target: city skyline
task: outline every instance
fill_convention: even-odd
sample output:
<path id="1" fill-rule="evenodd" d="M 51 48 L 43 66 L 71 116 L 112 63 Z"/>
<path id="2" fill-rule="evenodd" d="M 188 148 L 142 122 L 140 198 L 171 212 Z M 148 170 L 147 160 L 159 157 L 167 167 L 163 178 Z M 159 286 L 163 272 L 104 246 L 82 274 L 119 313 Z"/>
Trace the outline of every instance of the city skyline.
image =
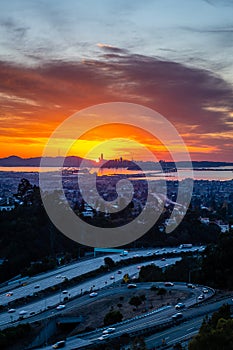
<path id="1" fill-rule="evenodd" d="M 118 2 L 101 0 L 98 4 L 92 1 L 47 2 L 14 1 L 1 4 L 0 25 L 1 40 L 0 45 L 0 133 L 0 157 L 5 157 L 15 154 L 23 158 L 41 156 L 45 145 L 53 130 L 69 116 L 82 109 L 97 104 L 120 101 L 143 105 L 157 111 L 173 124 L 184 140 L 190 153 L 192 160 L 232 161 L 233 117 L 232 87 L 233 83 L 232 12 L 232 1 L 201 0 L 188 2 L 181 0 L 175 3 L 171 0 L 141 3 L 140 1 Z M 89 150 L 112 137 L 125 138 L 125 140 L 113 142 L 104 153 L 109 160 L 113 155 L 131 158 L 132 153 L 137 161 L 144 157 L 141 150 L 129 144 L 127 138 L 140 143 L 156 154 L 157 158 L 169 160 L 162 145 L 143 131 L 138 133 L 125 127 L 111 128 L 111 114 L 109 114 L 109 127 L 91 130 L 78 141 L 71 153 L 83 157 Z M 100 149 L 91 159 L 97 159 Z"/>

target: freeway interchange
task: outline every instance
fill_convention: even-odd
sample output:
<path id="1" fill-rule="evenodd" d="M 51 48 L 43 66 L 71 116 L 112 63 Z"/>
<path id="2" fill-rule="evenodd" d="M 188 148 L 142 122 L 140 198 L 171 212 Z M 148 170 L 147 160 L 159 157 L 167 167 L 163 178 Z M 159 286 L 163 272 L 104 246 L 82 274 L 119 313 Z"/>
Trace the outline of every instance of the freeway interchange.
<path id="1" fill-rule="evenodd" d="M 66 311 L 71 310 L 74 305 L 90 302 L 90 295 L 83 295 L 85 292 L 89 294 L 92 290 L 100 290 L 98 298 L 108 293 L 119 293 L 117 285 L 122 280 L 122 276 L 127 273 L 131 276 L 138 276 L 138 265 L 136 264 L 121 268 L 122 274 L 115 272 L 110 272 L 100 276 L 88 280 L 68 288 L 64 295 L 62 290 L 51 295 L 43 297 L 19 307 L 16 307 L 13 312 L 4 312 L 0 313 L 0 328 L 5 328 L 11 325 L 16 325 L 21 322 L 32 322 L 55 317 L 65 311 L 56 309 L 57 305 L 64 303 L 64 298 L 68 296 L 65 309 Z M 10 286 L 7 294 L 6 287 L 0 288 L 0 304 L 7 306 L 10 301 L 14 301 L 32 295 L 37 292 L 59 284 L 65 278 L 69 280 L 75 277 L 96 269 L 104 264 L 104 256 L 83 261 L 79 261 L 57 269 L 28 279 L 26 285 L 22 286 Z M 178 254 L 185 251 L 202 251 L 204 247 L 192 247 L 191 249 L 167 248 L 144 250 L 129 252 L 127 256 L 121 256 L 118 254 L 107 255 L 115 261 L 132 257 L 141 256 L 151 256 L 151 260 L 140 264 L 140 266 L 153 263 L 160 267 L 165 267 L 181 259 L 180 257 L 172 258 L 167 258 L 165 261 L 156 259 L 156 255 L 167 254 L 172 252 Z M 132 319 L 125 324 L 121 325 L 119 330 L 111 336 L 117 336 L 123 332 L 130 331 L 137 331 L 142 323 L 146 321 L 147 328 L 151 325 L 156 325 L 156 321 L 164 322 L 174 314 L 174 307 L 169 307 L 164 310 L 158 310 L 158 312 L 149 314 L 140 319 Z M 71 349 L 74 345 L 78 349 L 77 342 L 84 345 L 94 341 L 100 337 L 102 330 L 98 332 L 87 336 L 82 336 L 82 339 L 69 339 L 67 349 Z M 197 303 L 197 298 L 201 293 L 201 289 L 196 288 L 192 298 L 186 302 L 186 307 Z M 188 286 L 176 283 L 176 288 L 186 288 Z M 116 287 L 110 290 L 106 289 L 113 285 Z M 209 290 L 208 296 L 212 295 L 213 291 Z"/>
<path id="2" fill-rule="evenodd" d="M 36 300 L 20 307 L 15 307 L 11 306 L 8 308 L 15 310 L 13 313 L 5 312 L 0 313 L 0 328 L 3 328 L 9 325 L 9 323 L 16 323 L 19 319 L 20 314 L 25 310 L 24 319 L 28 318 L 35 314 L 40 314 L 44 312 L 49 308 L 50 310 L 63 302 L 65 297 L 72 299 L 79 296 L 85 292 L 88 292 L 94 289 L 100 289 L 108 286 L 121 280 L 124 273 L 127 273 L 132 276 L 138 273 L 137 265 L 133 265 L 122 269 L 122 275 L 118 275 L 117 273 L 107 273 L 103 276 L 97 277 L 69 288 L 67 288 L 67 295 L 64 295 L 61 290 L 50 296 L 46 296 L 41 299 Z M 7 306 L 8 304 L 18 300 L 34 294 L 53 286 L 59 285 L 64 278 L 70 280 L 75 277 L 79 276 L 96 269 L 103 265 L 105 256 L 99 257 L 77 262 L 37 276 L 28 279 L 26 285 L 17 287 L 13 290 L 11 285 L 8 293 L 4 287 L 4 292 L 0 292 L 0 305 Z M 148 253 L 158 255 L 174 252 L 174 248 L 161 248 L 163 249 L 144 250 L 129 252 L 127 256 L 123 257 L 118 254 L 108 255 L 115 261 L 136 256 L 148 256 Z M 143 265 L 154 263 L 160 267 L 164 267 L 167 265 L 172 264 L 181 259 L 180 257 L 168 259 L 166 261 L 156 260 L 155 261 L 151 255 L 151 260 L 146 263 L 143 263 Z M 178 254 L 184 251 L 194 251 L 202 248 L 198 247 L 194 247 L 190 249 L 180 249 L 176 250 Z M 9 297 L 9 292 L 9 291 L 12 293 Z M 113 280 L 111 278 L 113 274 Z"/>
<path id="3" fill-rule="evenodd" d="M 173 305 L 168 305 L 158 309 L 133 318 L 114 325 L 115 331 L 111 334 L 109 334 L 109 338 L 119 337 L 123 334 L 127 333 L 132 334 L 142 333 L 146 330 L 147 331 L 151 328 L 153 329 L 163 324 L 170 322 L 173 326 L 176 322 L 172 320 L 172 316 L 178 312 Z M 80 335 L 68 338 L 66 341 L 65 349 L 77 349 L 90 346 L 92 344 L 97 344 L 102 342 L 101 337 L 106 327 L 104 328 L 96 329 L 95 331 Z M 186 307 L 182 312 L 185 318 L 190 316 L 190 314 L 194 313 L 195 308 L 189 308 L 196 304 L 197 298 L 202 292 L 203 287 L 197 287 L 192 290 L 192 295 L 185 301 Z M 127 286 L 113 288 L 112 290 L 104 290 L 95 298 L 102 298 L 108 295 L 113 295 L 127 291 Z M 79 301 L 78 306 L 86 305 L 94 301 L 87 296 L 83 296 Z M 187 285 L 183 283 L 175 283 L 174 287 L 168 287 L 168 289 L 175 288 L 182 291 L 187 291 Z M 142 283 L 137 285 L 138 290 L 148 288 L 149 289 L 154 283 Z M 206 300 L 213 296 L 214 292 L 212 289 L 208 289 Z M 202 307 L 201 305 L 196 311 L 197 315 L 203 314 Z M 159 287 L 164 287 L 164 283 L 160 282 L 161 283 L 156 283 Z M 49 346 L 42 349 L 51 349 L 51 346 Z M 153 338 L 148 341 L 149 345 L 153 340 Z"/>

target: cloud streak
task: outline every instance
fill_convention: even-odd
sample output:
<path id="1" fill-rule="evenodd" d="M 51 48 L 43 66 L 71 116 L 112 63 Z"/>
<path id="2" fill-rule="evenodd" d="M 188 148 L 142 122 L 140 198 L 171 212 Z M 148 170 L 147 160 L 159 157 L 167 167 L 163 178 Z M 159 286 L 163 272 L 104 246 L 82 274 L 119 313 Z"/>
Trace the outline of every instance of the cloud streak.
<path id="1" fill-rule="evenodd" d="M 131 54 L 126 50 L 102 44 L 98 48 L 108 53 L 98 59 L 69 62 L 54 60 L 35 67 L 27 67 L 0 62 L 0 98 L 2 103 L 1 115 L 8 118 L 8 123 L 4 125 L 4 136 L 9 128 L 9 138 L 13 125 L 18 124 L 19 132 L 29 134 L 33 125 L 37 125 L 37 129 L 33 134 L 49 135 L 55 126 L 73 112 L 95 104 L 116 101 L 131 102 L 146 105 L 162 114 L 177 127 L 178 131 L 183 134 L 186 142 L 193 146 L 195 143 L 201 147 L 201 141 L 205 147 L 213 148 L 214 139 L 216 152 L 220 155 L 224 150 L 224 144 L 229 146 L 224 156 L 229 159 L 232 149 L 229 145 L 229 134 L 233 131 L 232 119 L 233 103 L 232 87 L 220 77 L 207 70 L 194 68 L 175 62 L 142 55 Z M 19 120 L 10 119 L 11 114 L 23 118 L 24 124 Z M 201 157 L 201 151 L 194 157 Z M 213 138 L 217 134 L 222 136 Z"/>

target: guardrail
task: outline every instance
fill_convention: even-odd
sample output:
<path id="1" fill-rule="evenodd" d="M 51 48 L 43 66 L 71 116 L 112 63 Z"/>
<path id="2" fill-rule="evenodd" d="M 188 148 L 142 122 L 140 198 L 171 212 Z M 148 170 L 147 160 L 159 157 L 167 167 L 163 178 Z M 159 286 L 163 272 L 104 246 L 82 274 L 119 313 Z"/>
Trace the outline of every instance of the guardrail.
<path id="1" fill-rule="evenodd" d="M 122 325 L 127 324 L 133 321 L 141 319 L 147 317 L 147 316 L 155 314 L 165 310 L 171 308 L 170 304 L 169 306 L 164 306 L 158 309 L 152 311 L 148 313 L 137 316 L 136 316 L 133 318 L 128 319 L 118 323 L 111 325 L 111 327 L 117 327 Z M 99 328 L 93 331 L 88 332 L 83 334 L 78 335 L 79 338 L 85 337 L 91 335 L 93 335 L 97 333 L 106 329 L 106 325 L 105 327 Z M 73 337 L 78 337 L 76 336 L 75 336 Z"/>

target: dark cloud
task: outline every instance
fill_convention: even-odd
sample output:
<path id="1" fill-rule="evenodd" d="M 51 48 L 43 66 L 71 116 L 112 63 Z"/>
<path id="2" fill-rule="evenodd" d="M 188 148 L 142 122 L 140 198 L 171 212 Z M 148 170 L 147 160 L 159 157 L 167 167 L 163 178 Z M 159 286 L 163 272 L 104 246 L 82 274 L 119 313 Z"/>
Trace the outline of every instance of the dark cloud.
<path id="1" fill-rule="evenodd" d="M 0 20 L 0 26 L 5 27 L 9 36 L 13 37 L 16 40 L 22 40 L 26 37 L 27 33 L 30 28 L 25 26 L 19 26 L 11 17 L 4 19 Z"/>
<path id="2" fill-rule="evenodd" d="M 63 115 L 69 115 L 71 110 L 74 111 L 91 105 L 105 102 L 118 101 L 132 102 L 145 105 L 161 113 L 169 120 L 174 123 L 180 133 L 186 133 L 190 129 L 190 134 L 187 139 L 192 139 L 193 132 L 194 142 L 197 134 L 205 137 L 205 143 L 208 143 L 208 134 L 232 132 L 232 116 L 227 111 L 233 111 L 233 94 L 231 85 L 210 71 L 186 66 L 180 63 L 167 61 L 153 57 L 148 57 L 141 55 L 133 55 L 114 48 L 103 48 L 110 53 L 98 60 L 88 60 L 76 62 L 50 61 L 40 66 L 28 68 L 21 66 L 14 66 L 0 61 L 0 91 L 35 101 L 39 106 L 34 108 L 38 112 L 34 114 L 37 120 L 47 118 L 51 111 L 56 112 L 55 105 L 60 105 Z M 224 146 L 224 138 L 215 138 L 220 147 Z M 22 112 L 22 103 L 17 110 Z M 31 106 L 26 106 L 32 111 Z"/>
<path id="3" fill-rule="evenodd" d="M 118 54 L 125 54 L 129 53 L 128 50 L 124 49 L 123 49 L 109 45 L 100 43 L 96 45 L 98 46 L 98 47 L 103 50 Z"/>

